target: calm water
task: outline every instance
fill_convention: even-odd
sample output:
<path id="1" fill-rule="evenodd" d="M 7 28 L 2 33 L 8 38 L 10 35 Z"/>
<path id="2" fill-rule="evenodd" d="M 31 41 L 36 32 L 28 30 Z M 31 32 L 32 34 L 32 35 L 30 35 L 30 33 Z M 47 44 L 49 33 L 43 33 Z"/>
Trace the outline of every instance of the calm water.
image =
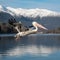
<path id="1" fill-rule="evenodd" d="M 16 39 L 13 37 L 0 37 L 0 60 L 14 60 L 12 59 L 17 60 L 60 60 L 60 34 L 54 34 L 56 35 L 52 34 L 33 34 L 20 38 L 17 42 Z"/>

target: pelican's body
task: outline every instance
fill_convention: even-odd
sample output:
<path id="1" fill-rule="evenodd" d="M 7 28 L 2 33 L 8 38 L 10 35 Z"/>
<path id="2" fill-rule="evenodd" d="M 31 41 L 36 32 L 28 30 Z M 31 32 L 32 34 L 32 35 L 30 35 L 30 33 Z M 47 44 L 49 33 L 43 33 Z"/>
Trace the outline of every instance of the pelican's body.
<path id="1" fill-rule="evenodd" d="M 39 27 L 46 30 L 48 29 L 42 26 L 43 25 L 36 23 L 38 22 L 32 22 L 32 25 L 36 28 L 32 30 L 33 29 L 29 29 L 28 31 L 19 32 L 21 31 L 17 28 L 19 27 L 15 27 L 15 28 L 18 32 L 16 35 L 17 38 L 21 36 L 23 36 L 34 33 L 38 31 L 38 27 Z"/>

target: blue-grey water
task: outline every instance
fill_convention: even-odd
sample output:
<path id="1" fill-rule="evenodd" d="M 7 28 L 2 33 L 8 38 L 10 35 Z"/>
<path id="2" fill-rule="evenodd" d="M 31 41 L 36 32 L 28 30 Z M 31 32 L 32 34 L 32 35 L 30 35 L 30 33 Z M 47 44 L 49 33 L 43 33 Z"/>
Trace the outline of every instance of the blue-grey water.
<path id="1" fill-rule="evenodd" d="M 13 37 L 9 36 L 11 37 L 5 37 L 7 36 L 3 37 L 5 36 L 0 37 L 0 60 L 60 60 L 60 34 L 33 34 L 23 37 L 21 37 L 21 38 L 17 40 Z"/>

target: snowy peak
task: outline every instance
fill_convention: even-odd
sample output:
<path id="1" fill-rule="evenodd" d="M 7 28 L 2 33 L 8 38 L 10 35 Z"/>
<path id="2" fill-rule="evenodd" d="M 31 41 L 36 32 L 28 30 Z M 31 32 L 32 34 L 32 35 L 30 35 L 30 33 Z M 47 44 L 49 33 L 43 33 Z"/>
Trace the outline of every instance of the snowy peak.
<path id="1" fill-rule="evenodd" d="M 25 9 L 19 8 L 5 7 L 0 5 L 0 22 L 8 22 L 9 19 L 14 19 L 14 17 L 17 21 L 21 21 L 24 25 L 29 27 L 30 26 L 31 26 L 32 21 L 36 21 L 36 22 L 40 23 L 49 29 L 54 29 L 58 27 L 60 27 L 60 13 L 52 11 L 45 9 L 38 9 L 40 8 L 32 9 Z"/>
<path id="2" fill-rule="evenodd" d="M 25 17 L 34 17 L 34 18 L 38 16 L 40 17 L 53 16 L 60 16 L 60 13 L 59 13 L 45 9 L 41 9 L 37 8 L 35 9 L 26 9 L 18 8 L 6 7 L 6 8 L 0 5 L 0 11 L 4 11 L 14 16 L 21 16 L 21 15 Z"/>
<path id="3" fill-rule="evenodd" d="M 2 12 L 3 8 L 0 4 L 0 12 L 1 10 Z"/>
<path id="4" fill-rule="evenodd" d="M 19 8 L 15 9 L 10 7 L 7 7 L 8 11 L 10 11 L 10 13 L 12 13 L 18 16 L 21 15 L 22 15 L 26 17 L 35 17 L 40 16 L 38 17 L 50 16 L 57 16 L 58 15 L 59 17 L 60 13 L 55 12 L 45 9 L 37 9 L 39 8 L 33 9 L 25 9 Z"/>

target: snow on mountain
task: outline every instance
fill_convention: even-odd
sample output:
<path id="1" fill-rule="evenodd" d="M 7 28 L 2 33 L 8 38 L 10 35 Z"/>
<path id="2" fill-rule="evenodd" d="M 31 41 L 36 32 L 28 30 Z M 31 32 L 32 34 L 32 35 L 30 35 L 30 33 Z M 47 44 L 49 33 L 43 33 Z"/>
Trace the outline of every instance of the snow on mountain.
<path id="1" fill-rule="evenodd" d="M 6 8 L 0 5 L 0 11 L 3 11 L 8 13 L 12 15 L 13 16 L 19 16 L 17 17 L 21 16 L 28 17 L 33 17 L 34 18 L 38 16 L 40 17 L 53 16 L 60 16 L 60 13 L 59 13 L 45 9 L 38 9 L 40 8 L 32 9 L 26 9 L 18 8 L 6 7 Z"/>
<path id="2" fill-rule="evenodd" d="M 3 8 L 0 4 L 0 12 L 1 10 L 2 12 Z"/>
<path id="3" fill-rule="evenodd" d="M 50 16 L 57 16 L 58 15 L 59 17 L 60 13 L 55 12 L 45 9 L 38 9 L 40 8 L 32 9 L 26 9 L 18 8 L 14 9 L 16 8 L 7 7 L 9 13 L 13 14 L 14 16 L 14 14 L 18 16 L 23 15 L 21 16 L 28 17 L 35 17 L 40 16 L 38 17 Z"/>
<path id="4" fill-rule="evenodd" d="M 3 11 L 3 12 L 7 12 L 7 8 L 3 6 L 0 5 L 0 12 Z"/>
<path id="5" fill-rule="evenodd" d="M 49 29 L 54 29 L 58 27 L 60 27 L 60 13 L 52 11 L 45 9 L 38 9 L 40 8 L 32 9 L 25 9 L 19 8 L 5 7 L 0 5 L 0 22 L 8 22 L 9 19 L 14 19 L 14 17 L 17 21 L 21 21 L 25 26 L 30 26 L 33 20 L 34 22 L 34 20 L 39 23 L 40 23 Z M 26 24 L 26 22 L 27 22 L 27 23 Z"/>

